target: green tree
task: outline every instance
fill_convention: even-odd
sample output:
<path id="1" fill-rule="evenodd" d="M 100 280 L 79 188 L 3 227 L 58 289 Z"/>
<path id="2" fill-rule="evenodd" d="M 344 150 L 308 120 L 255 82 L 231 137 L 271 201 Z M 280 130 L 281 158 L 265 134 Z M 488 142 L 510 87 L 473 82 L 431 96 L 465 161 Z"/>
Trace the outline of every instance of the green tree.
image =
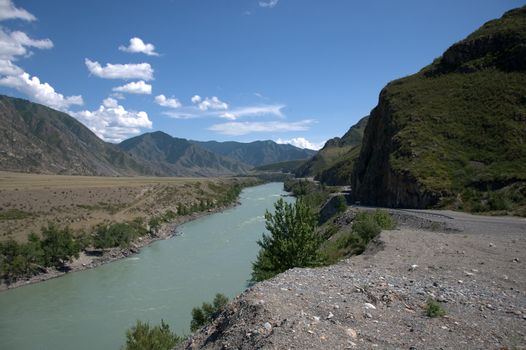
<path id="1" fill-rule="evenodd" d="M 56 226 L 52 224 L 42 228 L 42 234 L 43 238 L 42 243 L 42 247 L 44 254 L 44 259 L 46 266 L 62 267 L 65 262 L 70 261 L 74 257 L 78 258 L 79 252 L 79 246 L 74 239 L 71 230 L 67 227 L 60 229 Z"/>
<path id="2" fill-rule="evenodd" d="M 175 333 L 171 331 L 168 324 L 161 320 L 161 324 L 152 327 L 146 322 L 137 321 L 136 325 L 126 331 L 126 345 L 122 348 L 125 350 L 171 350 L 176 344 L 182 340 Z"/>
<path id="3" fill-rule="evenodd" d="M 288 204 L 282 198 L 275 203 L 275 213 L 273 214 L 267 211 L 265 215 L 267 229 L 271 235 L 264 234 L 258 244 L 261 248 L 257 258 L 253 264 L 252 281 L 258 281 L 265 280 L 289 269 L 295 267 L 306 267 L 319 265 L 320 261 L 318 250 L 322 242 L 322 238 L 316 231 L 317 220 L 316 216 L 301 198 L 294 204 Z"/>
<path id="4" fill-rule="evenodd" d="M 224 306 L 228 303 L 229 299 L 224 295 L 220 293 L 217 293 L 212 303 L 204 302 L 201 307 L 196 307 L 192 309 L 192 319 L 190 328 L 192 332 L 194 332 L 205 325 L 212 321 L 213 318 L 223 310 Z"/>

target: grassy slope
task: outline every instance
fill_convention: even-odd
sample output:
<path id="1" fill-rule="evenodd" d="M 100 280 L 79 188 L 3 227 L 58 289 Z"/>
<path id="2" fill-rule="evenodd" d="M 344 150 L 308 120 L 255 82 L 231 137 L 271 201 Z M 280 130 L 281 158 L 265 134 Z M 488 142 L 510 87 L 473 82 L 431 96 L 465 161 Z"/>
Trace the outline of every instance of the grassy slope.
<path id="1" fill-rule="evenodd" d="M 297 177 L 309 177 L 314 176 L 331 184 L 345 184 L 351 182 L 343 179 L 348 177 L 345 176 L 341 179 L 336 177 L 336 171 L 330 168 L 336 166 L 341 167 L 353 162 L 357 157 L 362 141 L 364 131 L 367 124 L 368 117 L 364 117 L 351 127 L 342 138 L 336 138 L 329 140 L 321 150 L 313 157 L 299 167 L 296 171 Z"/>
<path id="2" fill-rule="evenodd" d="M 385 183 L 398 176 L 416 182 L 417 192 L 435 193 L 440 200 L 439 204 L 470 210 L 499 209 L 487 207 L 492 191 L 510 192 L 508 185 L 514 183 L 513 195 L 503 207 L 526 207 L 526 191 L 521 183 L 526 179 L 526 7 L 507 13 L 503 18 L 488 23 L 464 40 L 454 45 L 440 58 L 417 74 L 392 82 L 382 91 L 379 106 L 373 116 L 377 128 L 384 128 L 383 132 L 366 130 L 366 141 L 370 143 L 379 142 L 391 145 L 387 159 L 390 170 L 383 175 L 377 172 L 382 166 L 381 156 L 369 150 L 379 146 L 367 145 L 369 153 L 361 155 L 355 183 L 363 196 L 369 191 L 374 191 L 375 183 L 367 183 L 367 177 L 376 177 Z M 478 203 L 469 203 L 474 197 Z"/>

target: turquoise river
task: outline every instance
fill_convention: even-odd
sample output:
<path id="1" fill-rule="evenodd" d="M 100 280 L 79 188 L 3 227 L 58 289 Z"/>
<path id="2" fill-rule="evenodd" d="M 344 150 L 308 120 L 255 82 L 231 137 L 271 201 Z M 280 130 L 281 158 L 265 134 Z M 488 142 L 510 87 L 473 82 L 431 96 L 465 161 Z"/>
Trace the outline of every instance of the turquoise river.
<path id="1" fill-rule="evenodd" d="M 140 254 L 92 269 L 69 274 L 63 277 L 7 291 L 0 293 L 0 349 L 10 350 L 27 349 L 119 349 L 124 343 L 126 329 L 135 324 L 136 319 L 158 324 L 162 318 L 179 334 L 188 334 L 192 307 L 199 305 L 204 301 L 210 301 L 218 291 L 232 297 L 245 290 L 251 271 L 251 265 L 259 249 L 256 242 L 264 231 L 264 212 L 273 208 L 273 203 L 283 195 L 282 183 L 271 183 L 242 190 L 239 205 L 220 213 L 212 214 L 182 225 L 178 229 L 183 235 L 154 243 L 142 249 Z M 294 201 L 292 197 L 286 197 L 286 201 Z"/>

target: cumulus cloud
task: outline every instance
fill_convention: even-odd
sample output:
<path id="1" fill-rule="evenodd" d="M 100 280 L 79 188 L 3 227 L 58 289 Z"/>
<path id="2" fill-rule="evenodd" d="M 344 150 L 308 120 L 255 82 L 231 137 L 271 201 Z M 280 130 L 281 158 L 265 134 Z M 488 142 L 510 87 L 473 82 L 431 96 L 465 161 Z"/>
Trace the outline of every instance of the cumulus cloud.
<path id="1" fill-rule="evenodd" d="M 129 93 L 134 94 L 151 94 L 152 90 L 152 85 L 145 83 L 143 80 L 135 82 L 131 82 L 127 84 L 113 88 L 112 91 L 117 92 Z"/>
<path id="2" fill-rule="evenodd" d="M 164 95 L 162 94 L 155 97 L 155 103 L 156 103 L 161 106 L 171 108 L 177 108 L 181 107 L 181 104 L 179 100 L 173 97 L 172 98 L 168 98 Z"/>
<path id="3" fill-rule="evenodd" d="M 28 73 L 22 71 L 21 73 L 13 75 L 7 75 L 0 78 L 0 86 L 4 86 L 13 88 L 28 95 L 31 99 L 50 107 L 64 111 L 68 109 L 72 105 L 82 105 L 83 101 L 82 96 L 79 95 L 66 97 L 63 94 L 57 93 L 53 87 L 47 83 L 41 83 L 40 79 L 35 76 L 31 77 Z"/>
<path id="4" fill-rule="evenodd" d="M 98 77 L 106 79 L 139 79 L 147 81 L 153 79 L 153 69 L 150 64 L 146 63 L 132 64 L 112 64 L 108 63 L 103 67 L 99 62 L 90 60 L 86 57 L 85 63 L 90 73 Z"/>
<path id="5" fill-rule="evenodd" d="M 11 19 L 19 19 L 27 21 L 32 21 L 36 20 L 36 17 L 24 9 L 19 8 L 15 7 L 11 0 L 0 0 L 0 21 Z"/>
<path id="6" fill-rule="evenodd" d="M 282 105 L 264 105 L 262 106 L 254 106 L 242 107 L 230 110 L 220 115 L 220 117 L 227 119 L 234 120 L 238 119 L 242 117 L 258 116 L 267 115 L 272 115 L 280 117 L 283 117 L 283 114 L 281 110 L 286 106 Z"/>
<path id="7" fill-rule="evenodd" d="M 259 1 L 259 6 L 265 8 L 273 8 L 278 4 L 279 0 L 269 0 L 267 1 Z"/>
<path id="8" fill-rule="evenodd" d="M 133 53 L 143 53 L 150 56 L 158 56 L 159 54 L 155 51 L 155 47 L 154 45 L 150 43 L 146 43 L 141 39 L 137 37 L 132 37 L 129 42 L 129 46 L 125 46 L 123 45 L 119 46 L 119 50 L 126 52 Z"/>
<path id="9" fill-rule="evenodd" d="M 202 98 L 198 95 L 194 95 L 191 99 L 192 103 L 197 104 L 201 102 L 202 100 Z"/>
<path id="10" fill-rule="evenodd" d="M 311 142 L 306 139 L 302 137 L 297 137 L 299 138 L 294 138 L 286 140 L 279 138 L 276 141 L 276 143 L 281 144 L 289 144 L 295 146 L 299 148 L 315 150 L 318 150 L 322 148 L 324 144 L 324 142 L 316 143 Z"/>
<path id="11" fill-rule="evenodd" d="M 247 135 L 245 134 L 264 132 L 279 132 L 302 131 L 308 130 L 310 125 L 315 122 L 312 120 L 303 120 L 296 122 L 279 122 L 275 121 L 265 122 L 230 122 L 213 125 L 207 129 L 224 135 L 234 136 Z"/>
<path id="12" fill-rule="evenodd" d="M 0 59 L 7 60 L 16 60 L 18 56 L 29 56 L 33 53 L 27 48 L 49 49 L 53 47 L 52 41 L 48 39 L 39 40 L 31 39 L 26 33 L 18 31 L 10 32 L 0 28 Z"/>
<path id="13" fill-rule="evenodd" d="M 111 142 L 120 142 L 125 139 L 140 133 L 142 128 L 151 129 L 152 123 L 146 112 L 142 111 L 136 112 L 127 110 L 115 99 L 110 97 L 105 99 L 97 110 L 93 111 L 89 111 L 71 112 L 72 115 L 84 124 L 100 137 L 106 141 Z"/>
<path id="14" fill-rule="evenodd" d="M 202 111 L 206 111 L 210 109 L 215 110 L 224 110 L 228 109 L 228 104 L 220 100 L 219 99 L 218 97 L 214 96 L 211 98 L 206 97 L 203 101 L 200 96 L 196 95 L 192 98 L 192 102 L 197 105 L 198 109 Z"/>

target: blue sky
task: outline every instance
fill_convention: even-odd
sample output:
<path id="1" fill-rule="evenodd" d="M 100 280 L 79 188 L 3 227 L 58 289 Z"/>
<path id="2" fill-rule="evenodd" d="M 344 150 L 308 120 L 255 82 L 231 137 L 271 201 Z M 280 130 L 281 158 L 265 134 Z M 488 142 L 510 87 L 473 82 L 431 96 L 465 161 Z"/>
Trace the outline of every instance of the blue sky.
<path id="1" fill-rule="evenodd" d="M 261 139 L 271 139 L 315 148 L 331 137 L 344 135 L 347 129 L 376 105 L 380 90 L 391 80 L 416 72 L 453 44 L 491 19 L 499 17 L 507 10 L 524 5 L 524 0 L 361 1 L 341 0 L 161 0 L 156 1 L 102 0 L 81 1 L 61 0 L 0 0 L 0 93 L 29 99 L 70 113 L 106 140 L 114 142 L 145 132 L 161 130 L 174 136 L 199 140 L 233 140 L 245 142 Z"/>

